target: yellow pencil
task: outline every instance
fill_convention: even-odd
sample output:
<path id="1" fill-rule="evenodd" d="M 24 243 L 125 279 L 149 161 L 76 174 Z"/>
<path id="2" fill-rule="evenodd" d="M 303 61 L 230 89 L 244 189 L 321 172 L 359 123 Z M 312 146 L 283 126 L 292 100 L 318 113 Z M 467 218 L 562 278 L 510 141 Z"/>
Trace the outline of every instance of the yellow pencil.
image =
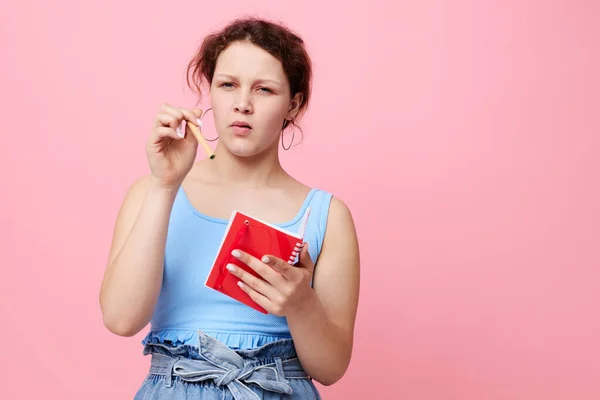
<path id="1" fill-rule="evenodd" d="M 200 144 L 202 145 L 210 159 L 214 159 L 215 155 L 211 148 L 209 146 L 207 142 L 202 135 L 200 130 L 197 126 L 193 124 L 188 121 L 186 121 L 190 129 Z"/>

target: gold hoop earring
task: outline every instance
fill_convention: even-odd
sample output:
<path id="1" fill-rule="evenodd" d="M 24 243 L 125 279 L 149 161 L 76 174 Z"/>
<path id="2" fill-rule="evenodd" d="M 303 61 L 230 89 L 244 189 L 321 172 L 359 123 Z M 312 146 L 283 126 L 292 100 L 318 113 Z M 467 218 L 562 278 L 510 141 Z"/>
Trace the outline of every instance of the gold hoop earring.
<path id="1" fill-rule="evenodd" d="M 217 137 L 213 139 L 209 139 L 205 138 L 202 132 L 202 128 L 201 130 L 201 133 L 205 140 L 211 142 L 218 140 L 219 138 L 218 134 L 217 133 Z M 205 109 L 207 110 L 203 112 L 201 119 L 201 120 L 204 124 L 204 118 L 206 114 L 209 110 L 212 110 L 212 108 Z"/>
<path id="2" fill-rule="evenodd" d="M 287 148 L 285 147 L 283 139 L 285 128 L 282 129 L 281 137 L 281 141 L 282 147 L 285 151 L 289 150 L 292 146 L 294 141 L 295 135 L 295 124 L 293 119 L 289 120 L 289 122 L 293 125 L 292 132 L 292 138 L 288 147 Z M 285 125 L 285 120 L 284 122 L 284 127 Z"/>

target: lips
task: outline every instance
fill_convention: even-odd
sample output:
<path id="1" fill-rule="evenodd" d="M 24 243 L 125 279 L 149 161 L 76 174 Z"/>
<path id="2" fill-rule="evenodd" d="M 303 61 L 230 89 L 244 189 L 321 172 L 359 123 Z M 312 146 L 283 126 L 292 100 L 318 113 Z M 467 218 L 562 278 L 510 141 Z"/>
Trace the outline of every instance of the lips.
<path id="1" fill-rule="evenodd" d="M 246 128 L 251 129 L 250 123 L 249 125 L 248 123 L 241 121 L 234 121 L 231 126 L 234 127 Z"/>
<path id="2" fill-rule="evenodd" d="M 235 121 L 231 126 L 234 133 L 239 136 L 244 136 L 248 135 L 251 131 L 251 126 L 247 122 L 241 121 Z"/>

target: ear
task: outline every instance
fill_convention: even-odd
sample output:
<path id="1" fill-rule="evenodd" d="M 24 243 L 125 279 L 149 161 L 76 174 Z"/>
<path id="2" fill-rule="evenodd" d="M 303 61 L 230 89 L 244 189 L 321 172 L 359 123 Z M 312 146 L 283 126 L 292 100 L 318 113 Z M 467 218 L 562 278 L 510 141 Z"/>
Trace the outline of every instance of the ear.
<path id="1" fill-rule="evenodd" d="M 295 118 L 299 111 L 300 107 L 302 104 L 304 99 L 304 95 L 301 93 L 296 93 L 292 99 L 290 103 L 290 107 L 288 111 L 288 116 L 287 114 L 288 119 L 292 119 Z"/>

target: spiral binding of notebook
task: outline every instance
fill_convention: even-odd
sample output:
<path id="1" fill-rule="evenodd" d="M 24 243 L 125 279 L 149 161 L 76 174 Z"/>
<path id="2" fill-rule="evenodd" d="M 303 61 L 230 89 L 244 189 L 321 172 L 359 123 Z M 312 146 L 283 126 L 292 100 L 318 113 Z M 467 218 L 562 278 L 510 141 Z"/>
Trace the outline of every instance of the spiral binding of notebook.
<path id="1" fill-rule="evenodd" d="M 298 255 L 304 246 L 304 242 L 297 242 L 288 260 L 288 264 L 294 264 L 296 260 Z M 305 233 L 307 224 L 311 209 L 308 207 L 304 215 L 299 231 L 300 237 L 304 238 Z"/>

